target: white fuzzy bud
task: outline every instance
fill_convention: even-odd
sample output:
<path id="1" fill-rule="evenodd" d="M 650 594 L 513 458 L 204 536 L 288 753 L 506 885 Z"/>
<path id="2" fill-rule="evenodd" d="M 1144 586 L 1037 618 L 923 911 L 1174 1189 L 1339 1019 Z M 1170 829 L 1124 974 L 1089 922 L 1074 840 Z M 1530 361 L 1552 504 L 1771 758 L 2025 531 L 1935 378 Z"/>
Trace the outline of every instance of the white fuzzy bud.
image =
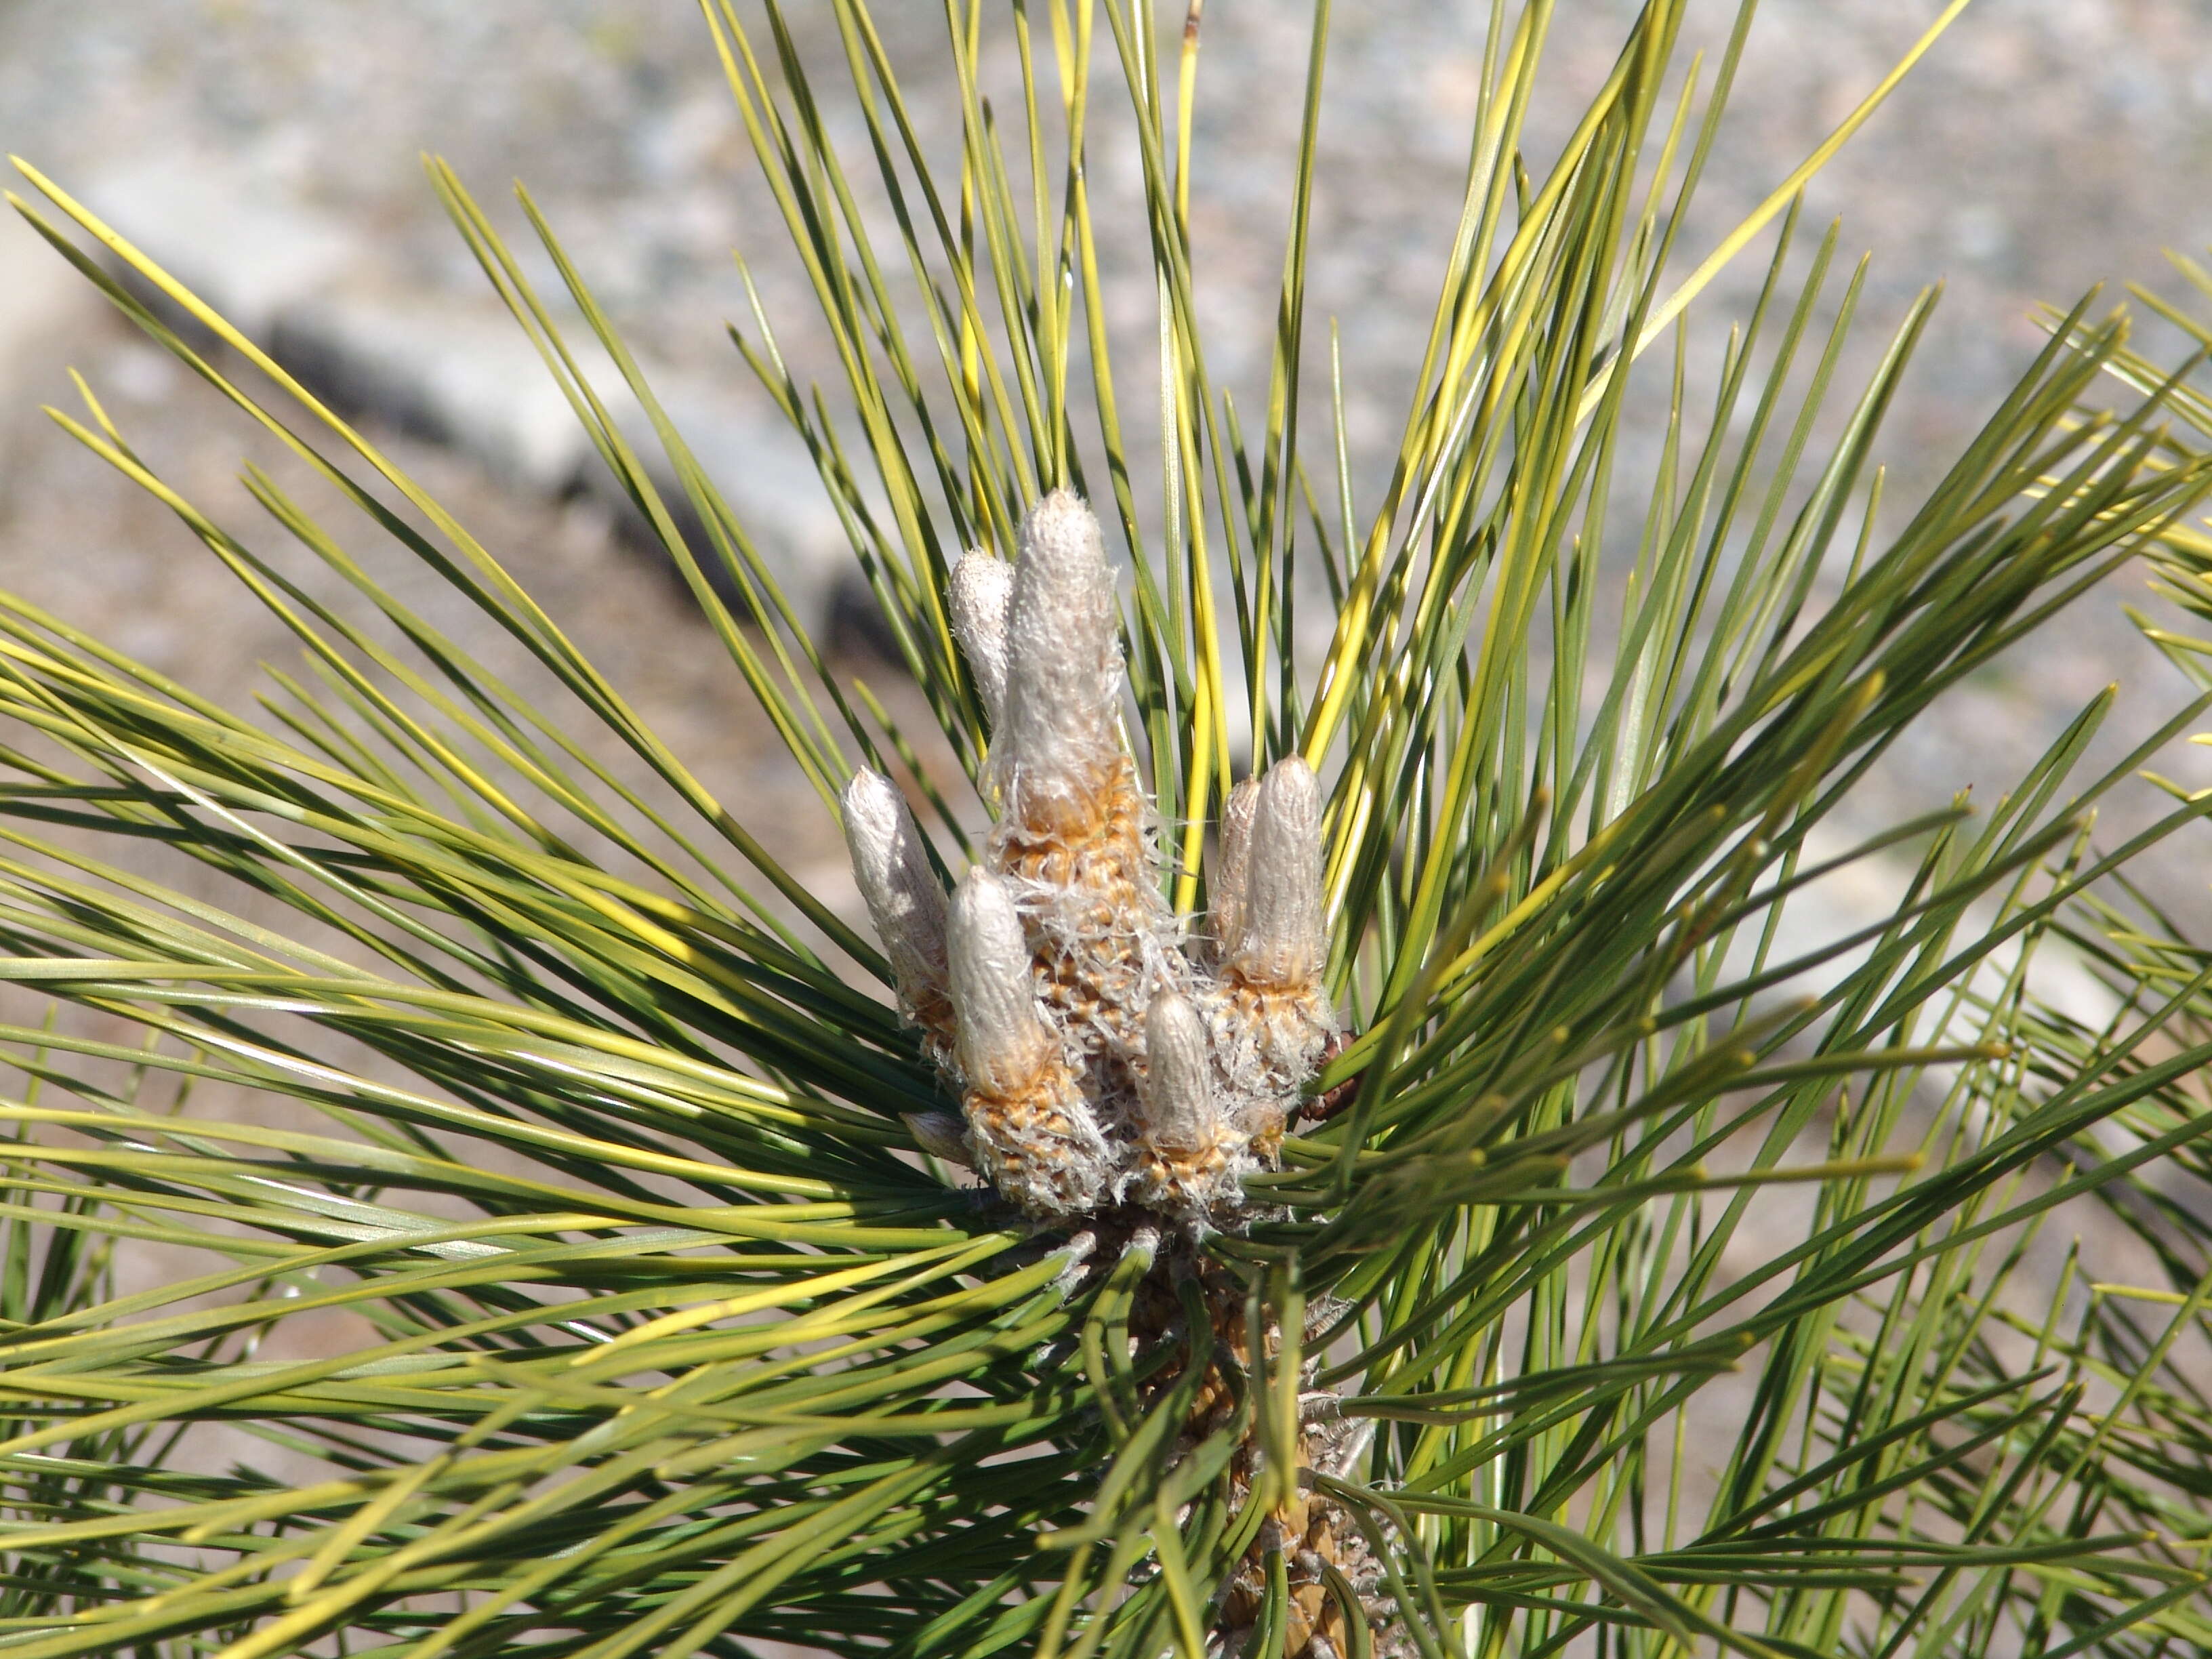
<path id="1" fill-rule="evenodd" d="M 981 549 L 968 552 L 956 563 L 950 578 L 949 607 L 951 629 L 973 676 L 994 734 L 1002 722 L 1007 678 L 1008 623 L 1014 580 L 1012 566 Z"/>
<path id="2" fill-rule="evenodd" d="M 1099 523 L 1078 495 L 1058 489 L 1040 501 L 1020 526 L 1021 556 L 1015 571 L 1009 620 L 1005 719 L 994 764 L 1008 807 L 1018 821 L 1036 831 L 1051 832 L 1094 819 L 1099 792 L 1122 757 L 1117 724 L 1121 665 L 1114 579 L 1105 556 Z"/>
<path id="3" fill-rule="evenodd" d="M 1219 835 L 1219 855 L 1210 885 L 1211 930 L 1219 951 L 1225 955 L 1237 949 L 1243 927 L 1249 862 L 1249 831 L 1260 787 L 1257 778 L 1247 778 L 1232 787 L 1223 803 Z"/>
<path id="4" fill-rule="evenodd" d="M 951 1001 L 957 1014 L 957 1056 L 971 1086 L 1001 1092 L 1018 1090 L 1029 1082 L 1058 1047 L 1036 1004 L 1031 957 L 1009 884 L 977 868 L 965 876 L 952 900 L 948 933 Z"/>
<path id="5" fill-rule="evenodd" d="M 900 1115 L 920 1151 L 940 1159 L 964 1167 L 972 1167 L 975 1157 L 968 1144 L 967 1125 L 961 1117 L 947 1112 L 933 1111 Z"/>
<path id="6" fill-rule="evenodd" d="M 918 827 L 895 786 L 881 774 L 864 769 L 850 779 L 841 798 L 841 816 L 856 879 L 878 939 L 890 964 L 902 1012 L 916 1023 L 933 1029 L 942 1025 L 947 983 L 946 899 L 927 856 Z"/>
<path id="7" fill-rule="evenodd" d="M 1216 1102 L 1213 1073 L 1205 1024 L 1194 1006 L 1177 993 L 1164 990 L 1152 996 L 1146 1013 L 1147 1068 L 1142 1093 L 1150 1142 L 1164 1150 L 1187 1152 L 1208 1148 L 1220 1138 L 1223 1127 Z"/>
<path id="8" fill-rule="evenodd" d="M 951 904 L 948 935 L 957 1059 L 967 1083 L 963 1103 L 978 1168 L 1004 1197 L 1032 1216 L 1063 1216 L 1094 1211 L 1109 1193 L 1115 1160 L 1054 1029 L 1038 1004 L 1035 969 L 1010 884 L 979 868 L 964 878 Z"/>
<path id="9" fill-rule="evenodd" d="M 1275 764 L 1260 781 L 1246 845 L 1243 913 L 1230 963 L 1246 982 L 1258 986 L 1293 988 L 1316 980 L 1323 966 L 1322 896 L 1323 873 L 1319 781 L 1304 759 L 1294 755 Z"/>

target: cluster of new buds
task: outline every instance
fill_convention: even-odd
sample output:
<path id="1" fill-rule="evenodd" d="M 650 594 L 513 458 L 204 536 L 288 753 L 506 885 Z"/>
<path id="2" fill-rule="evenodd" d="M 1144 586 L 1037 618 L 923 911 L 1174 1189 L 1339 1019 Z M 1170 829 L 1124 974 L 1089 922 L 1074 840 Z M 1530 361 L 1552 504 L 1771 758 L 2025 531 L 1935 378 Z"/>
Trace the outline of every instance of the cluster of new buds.
<path id="1" fill-rule="evenodd" d="M 1243 1174 L 1270 1162 L 1335 1029 L 1325 992 L 1319 790 L 1311 769 L 1295 757 L 1236 787 L 1224 804 L 1210 915 L 1201 927 L 1175 915 L 1164 898 L 1157 829 L 1121 732 L 1122 675 L 1114 586 L 1097 520 L 1080 499 L 1063 489 L 1040 501 L 1021 525 L 1017 562 L 971 551 L 952 572 L 950 614 L 992 727 L 985 787 L 999 813 L 982 860 L 946 896 L 902 799 L 887 778 L 863 770 L 846 787 L 842 816 L 859 884 L 892 969 L 902 1009 L 961 1099 L 963 1112 L 908 1118 L 924 1149 L 977 1169 L 1008 1200 L 1042 1219 L 1134 1205 L 1196 1229 L 1227 1225 L 1242 1209 Z"/>

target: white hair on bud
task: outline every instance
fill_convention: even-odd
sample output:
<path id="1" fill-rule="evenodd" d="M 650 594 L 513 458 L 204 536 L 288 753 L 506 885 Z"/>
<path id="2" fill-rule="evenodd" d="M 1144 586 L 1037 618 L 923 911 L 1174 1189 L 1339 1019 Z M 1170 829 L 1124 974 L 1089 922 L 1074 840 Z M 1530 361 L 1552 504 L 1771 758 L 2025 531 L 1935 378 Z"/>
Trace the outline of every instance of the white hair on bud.
<path id="1" fill-rule="evenodd" d="M 951 629 L 971 672 L 994 735 L 1002 723 L 1007 680 L 1008 623 L 1014 580 L 1013 567 L 992 553 L 979 548 L 964 554 L 951 570 L 949 588 L 949 608 Z"/>
<path id="2" fill-rule="evenodd" d="M 1249 867 L 1249 832 L 1260 786 L 1258 779 L 1248 777 L 1232 787 L 1223 802 L 1219 833 L 1219 854 L 1209 888 L 1211 929 L 1218 953 L 1224 957 L 1234 953 L 1241 943 Z"/>
<path id="3" fill-rule="evenodd" d="M 1243 916 L 1230 963 L 1248 983 L 1287 988 L 1309 983 L 1319 976 L 1323 959 L 1321 805 L 1318 781 L 1303 757 L 1293 756 L 1277 763 L 1260 781 L 1247 842 Z"/>
<path id="4" fill-rule="evenodd" d="M 972 1167 L 975 1158 L 969 1144 L 966 1121 L 952 1113 L 933 1111 L 900 1115 L 917 1147 L 927 1154 L 963 1167 Z"/>
<path id="5" fill-rule="evenodd" d="M 1113 1180 L 1115 1158 L 1054 1028 L 1037 1003 L 1036 970 L 1009 884 L 982 870 L 973 870 L 963 881 L 951 904 L 949 933 L 951 999 L 956 1016 L 956 1054 L 967 1084 L 963 1103 L 979 1169 L 1006 1199 L 1033 1216 L 1063 1216 L 1091 1212 L 1104 1200 Z"/>
<path id="6" fill-rule="evenodd" d="M 1106 558 L 1098 520 L 1079 496 L 1063 489 L 1044 496 L 1023 520 L 1008 621 L 1005 714 L 994 763 L 1008 809 L 1025 827 L 1042 833 L 1091 819 L 1098 791 L 1123 759 L 1116 720 L 1121 669 L 1114 579 Z"/>
<path id="7" fill-rule="evenodd" d="M 1215 1098 L 1213 1072 L 1205 1024 L 1192 1002 L 1176 992 L 1163 989 L 1153 995 L 1146 1010 L 1145 1026 L 1148 1064 L 1142 1091 L 1149 1139 L 1162 1151 L 1192 1152 L 1208 1147 L 1218 1139 L 1223 1127 Z"/>
<path id="8" fill-rule="evenodd" d="M 957 1021 L 957 1053 L 960 1066 L 973 1086 L 996 1091 L 1017 1091 L 1030 1079 L 1058 1044 L 1039 1012 L 1036 1000 L 1032 960 L 1010 885 L 981 869 L 972 869 L 960 884 L 951 906 L 949 939 L 951 994 Z"/>
<path id="9" fill-rule="evenodd" d="M 946 901 L 915 821 L 896 787 L 880 773 L 863 769 L 849 780 L 841 797 L 841 815 L 857 884 L 891 969 L 902 1013 L 927 1030 L 943 1026 L 947 981 Z"/>

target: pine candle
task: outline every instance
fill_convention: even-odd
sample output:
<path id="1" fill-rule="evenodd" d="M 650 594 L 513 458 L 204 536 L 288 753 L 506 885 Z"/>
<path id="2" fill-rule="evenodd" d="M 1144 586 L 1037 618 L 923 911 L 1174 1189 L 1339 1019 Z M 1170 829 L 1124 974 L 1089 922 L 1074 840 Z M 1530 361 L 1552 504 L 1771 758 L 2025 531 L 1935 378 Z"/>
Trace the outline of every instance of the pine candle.
<path id="1" fill-rule="evenodd" d="M 998 813 L 984 855 L 947 903 L 905 805 L 887 778 L 863 770 L 846 787 L 843 817 L 856 877 L 893 972 L 901 1008 L 963 1102 L 962 1117 L 922 1113 L 907 1120 L 923 1149 L 969 1164 L 1025 1213 L 1052 1219 L 1132 1204 L 1200 1231 L 1233 1224 L 1243 1210 L 1243 1176 L 1270 1162 L 1336 1027 L 1324 989 L 1320 787 L 1304 759 L 1293 757 L 1237 787 L 1224 801 L 1210 917 L 1202 929 L 1166 905 L 1158 826 L 1119 727 L 1123 677 L 1113 580 L 1097 520 L 1080 498 L 1062 489 L 1041 500 L 1021 525 L 1016 562 L 972 551 L 952 571 L 948 611 L 994 730 L 984 786 Z"/>

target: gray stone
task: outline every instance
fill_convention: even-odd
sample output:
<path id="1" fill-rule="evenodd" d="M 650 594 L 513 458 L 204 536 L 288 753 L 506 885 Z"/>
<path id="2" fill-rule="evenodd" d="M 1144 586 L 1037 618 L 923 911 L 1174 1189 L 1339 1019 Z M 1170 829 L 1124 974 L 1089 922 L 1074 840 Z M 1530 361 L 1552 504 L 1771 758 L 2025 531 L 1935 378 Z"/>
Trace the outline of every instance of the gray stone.
<path id="1" fill-rule="evenodd" d="M 605 498 L 638 541 L 659 547 L 529 335 L 492 293 L 474 299 L 410 284 L 369 239 L 233 159 L 196 156 L 117 169 L 86 189 L 86 204 L 167 271 L 255 341 L 342 415 L 370 416 L 464 452 L 506 487 L 559 496 L 581 492 Z M 733 374 L 720 380 L 640 359 L 637 370 L 738 521 L 802 626 L 826 628 L 850 556 L 803 441 Z M 671 508 L 672 516 L 726 596 L 734 596 L 641 403 L 580 313 L 564 306 L 554 319 L 579 371 Z"/>

